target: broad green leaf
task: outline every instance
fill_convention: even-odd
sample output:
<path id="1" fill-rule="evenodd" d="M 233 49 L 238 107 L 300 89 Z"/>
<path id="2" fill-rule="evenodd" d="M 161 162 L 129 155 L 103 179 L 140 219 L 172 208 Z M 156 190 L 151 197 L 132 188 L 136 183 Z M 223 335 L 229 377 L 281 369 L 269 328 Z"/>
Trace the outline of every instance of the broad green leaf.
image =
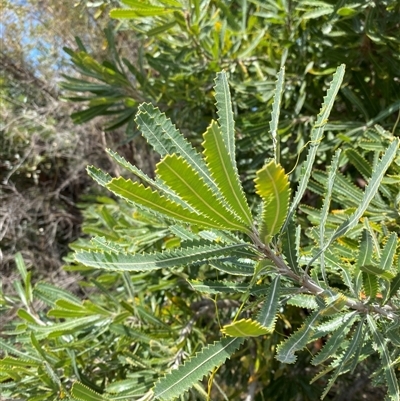
<path id="1" fill-rule="evenodd" d="M 154 149 L 162 157 L 168 154 L 177 154 L 182 156 L 199 174 L 216 195 L 219 191 L 216 185 L 212 179 L 203 159 L 171 122 L 159 109 L 155 108 L 150 104 L 144 104 L 139 105 L 136 121 L 143 135 Z"/>
<path id="2" fill-rule="evenodd" d="M 173 370 L 168 374 L 157 382 L 154 388 L 154 392 L 156 399 L 163 400 L 171 400 L 182 394 L 214 369 L 219 366 L 235 352 L 244 341 L 246 339 L 238 337 L 232 338 L 223 338 L 219 341 L 205 347 L 198 353 L 184 364 L 177 369 Z"/>
<path id="3" fill-rule="evenodd" d="M 322 349 L 319 353 L 315 355 L 311 362 L 314 366 L 322 363 L 328 359 L 334 357 L 336 352 L 339 348 L 344 342 L 346 338 L 347 334 L 350 330 L 357 317 L 356 313 L 352 312 L 351 314 L 345 315 L 346 319 L 344 318 L 340 326 L 329 338 L 326 342 Z"/>
<path id="4" fill-rule="evenodd" d="M 276 358 L 279 362 L 290 364 L 295 362 L 297 358 L 294 352 L 301 350 L 306 346 L 310 339 L 316 327 L 317 320 L 321 318 L 319 311 L 313 313 L 306 319 L 301 327 L 287 339 L 282 342 L 278 345 L 277 350 Z"/>
<path id="5" fill-rule="evenodd" d="M 378 348 L 378 352 L 382 361 L 385 377 L 388 387 L 388 395 L 392 401 L 400 401 L 400 394 L 399 383 L 395 373 L 391 357 L 384 337 L 379 331 L 377 327 L 374 319 L 372 315 L 367 314 L 367 320 L 371 333 L 372 331 L 374 342 Z"/>
<path id="6" fill-rule="evenodd" d="M 206 261 L 206 260 L 223 256 L 232 256 L 236 251 L 249 246 L 246 244 L 236 244 L 223 246 L 211 244 L 190 248 L 180 248 L 162 252 L 158 252 L 146 254 L 135 254 L 113 253 L 109 252 L 103 253 L 80 251 L 75 254 L 75 259 L 84 265 L 96 268 L 117 271 L 150 271 L 158 269 L 176 267 L 184 265 Z"/>
<path id="7" fill-rule="evenodd" d="M 106 401 L 107 399 L 100 394 L 91 389 L 84 385 L 79 382 L 75 382 L 72 387 L 72 391 L 71 392 L 73 397 L 81 401 Z"/>
<path id="8" fill-rule="evenodd" d="M 117 195 L 127 200 L 131 201 L 148 209 L 162 214 L 169 218 L 205 227 L 220 228 L 220 224 L 205 219 L 202 215 L 195 213 L 179 204 L 170 200 L 163 195 L 156 191 L 152 191 L 151 188 L 145 187 L 141 184 L 119 177 L 111 180 L 106 186 L 106 187 Z"/>
<path id="9" fill-rule="evenodd" d="M 267 334 L 273 332 L 266 327 L 262 326 L 260 322 L 255 321 L 251 319 L 242 319 L 226 325 L 221 329 L 222 333 L 228 336 L 233 337 L 256 337 Z"/>
<path id="10" fill-rule="evenodd" d="M 225 202 L 228 206 L 247 226 L 251 227 L 253 223 L 252 215 L 249 207 L 242 187 L 240 183 L 238 173 L 236 167 L 236 163 L 233 164 L 223 139 L 223 134 L 215 121 L 213 121 L 203 136 L 204 140 L 203 144 L 205 159 L 212 178 L 218 187 L 221 193 L 224 197 Z"/>
<path id="11" fill-rule="evenodd" d="M 260 226 L 260 237 L 265 244 L 268 244 L 272 236 L 278 233 L 286 218 L 289 204 L 290 190 L 288 177 L 285 173 L 283 168 L 272 160 L 257 172 L 255 183 L 256 192 L 262 199 L 262 210 Z"/>
<path id="12" fill-rule="evenodd" d="M 230 160 L 230 164 L 236 172 L 235 137 L 235 125 L 231 99 L 228 81 L 225 72 L 223 71 L 219 73 L 218 72 L 215 81 L 215 95 L 218 118 L 218 121 L 221 128 L 222 139 L 228 156 Z"/>
<path id="13" fill-rule="evenodd" d="M 280 289 L 280 275 L 277 275 L 271 283 L 269 291 L 258 316 L 257 321 L 270 332 L 274 332 L 275 325 L 277 318 L 277 313 L 279 305 Z"/>
<path id="14" fill-rule="evenodd" d="M 232 230 L 238 230 L 244 232 L 249 232 L 249 226 L 243 223 L 228 209 L 221 202 L 219 197 L 208 187 L 206 183 L 184 158 L 173 153 L 173 155 L 167 155 L 161 162 L 157 164 L 157 171 L 158 176 L 162 181 L 176 192 L 181 198 L 206 217 L 206 220 L 212 221 L 221 228 Z"/>
<path id="15" fill-rule="evenodd" d="M 281 66 L 278 76 L 274 93 L 272 109 L 271 120 L 269 124 L 270 128 L 270 131 L 273 143 L 274 155 L 274 159 L 277 164 L 281 161 L 279 160 L 280 154 L 279 140 L 278 131 L 278 127 L 280 111 L 283 89 L 285 73 L 285 68 Z"/>
<path id="16" fill-rule="evenodd" d="M 336 71 L 331 82 L 323 103 L 321 109 L 311 133 L 311 141 L 309 151 L 306 160 L 303 165 L 300 177 L 301 177 L 295 196 L 291 203 L 287 217 L 283 227 L 285 229 L 302 198 L 307 187 L 311 174 L 318 148 L 323 135 L 324 129 L 327 122 L 334 103 L 335 98 L 340 88 L 344 76 L 345 66 L 342 64 Z"/>

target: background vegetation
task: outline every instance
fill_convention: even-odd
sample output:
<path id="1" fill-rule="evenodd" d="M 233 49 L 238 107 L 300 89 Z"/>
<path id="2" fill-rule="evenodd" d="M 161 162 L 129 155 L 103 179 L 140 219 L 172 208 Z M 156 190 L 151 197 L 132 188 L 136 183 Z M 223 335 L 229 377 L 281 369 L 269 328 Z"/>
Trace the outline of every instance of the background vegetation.
<path id="1" fill-rule="evenodd" d="M 118 241 L 123 249 L 136 252 L 174 248 L 179 237 L 165 222 L 137 211 L 100 190 L 87 176 L 85 166 L 92 163 L 117 176 L 124 170 L 104 149 L 110 147 L 152 177 L 157 158 L 140 135 L 134 119 L 140 102 L 155 103 L 184 133 L 196 147 L 200 145 L 202 134 L 215 114 L 213 91 L 215 73 L 224 69 L 229 75 L 236 122 L 237 156 L 242 181 L 254 207 L 252 180 L 256 171 L 273 152 L 269 129 L 273 90 L 280 65 L 285 65 L 286 75 L 279 130 L 282 164 L 287 173 L 305 158 L 303 150 L 332 74 L 339 64 L 346 63 L 347 71 L 319 149 L 318 169 L 324 171 L 336 148 L 355 150 L 372 163 L 374 156 L 368 143 L 382 141 L 384 131 L 376 131 L 375 124 L 398 136 L 400 70 L 399 3 L 395 1 L 373 1 L 354 3 L 343 1 L 173 1 L 154 1 L 152 6 L 163 6 L 163 10 L 142 8 L 150 2 L 79 1 L 73 6 L 49 0 L 38 3 L 31 1 L 5 1 L 1 56 L 2 138 L 0 161 L 1 184 L 0 235 L 2 255 L 1 267 L 3 286 L 0 304 L 3 322 L 12 319 L 2 331 L 1 347 L 4 354 L 29 360 L 24 364 L 6 359 L 0 371 L 1 389 L 9 398 L 35 400 L 69 396 L 72 383 L 78 380 L 98 393 L 123 394 L 137 400 L 145 394 L 156 376 L 213 340 L 218 330 L 218 319 L 227 321 L 238 304 L 237 297 L 205 298 L 188 287 L 185 280 L 206 274 L 206 266 L 193 267 L 172 273 L 140 274 L 101 273 L 72 262 L 67 248 L 77 249 L 90 248 L 89 236 L 100 233 L 107 240 Z M 215 374 L 212 399 L 252 399 L 317 400 L 324 380 L 308 385 L 315 372 L 308 364 L 311 355 L 322 345 L 317 342 L 301 355 L 296 365 L 288 367 L 273 359 L 273 351 L 283 335 L 299 327 L 308 311 L 291 306 L 285 308 L 275 334 L 243 349 Z M 365 387 L 378 361 L 372 360 L 342 378 L 327 396 L 332 400 L 383 399 L 382 390 Z M 315 222 L 311 207 L 321 206 L 317 172 L 304 198 L 302 225 L 310 228 Z M 349 161 L 340 167 L 347 179 L 363 189 L 366 180 L 348 152 Z M 205 383 L 187 394 L 186 399 L 204 399 Z M 337 195 L 336 206 L 353 207 L 348 197 Z M 389 223 L 398 234 L 399 219 L 396 213 Z M 300 169 L 295 169 L 291 177 L 293 188 L 300 177 Z M 395 189 L 390 189 L 398 212 L 399 196 Z M 122 11 L 111 11 L 114 7 L 131 9 L 128 19 Z M 18 250 L 27 264 L 27 271 L 20 256 L 13 260 Z M 63 257 L 69 274 L 60 269 Z M 135 331 L 139 326 L 148 337 L 143 337 Z M 292 387 L 281 385 L 290 380 Z M 63 291 L 69 286 L 73 293 Z"/>

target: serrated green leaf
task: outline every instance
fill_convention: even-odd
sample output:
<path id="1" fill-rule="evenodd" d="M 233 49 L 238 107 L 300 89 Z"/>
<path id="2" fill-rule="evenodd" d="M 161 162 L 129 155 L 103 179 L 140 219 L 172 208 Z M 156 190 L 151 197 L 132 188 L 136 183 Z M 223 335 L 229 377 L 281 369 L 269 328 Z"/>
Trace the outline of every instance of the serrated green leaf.
<path id="1" fill-rule="evenodd" d="M 228 336 L 233 337 L 256 337 L 267 334 L 273 332 L 266 327 L 262 326 L 260 322 L 249 319 L 242 319 L 226 325 L 221 329 L 222 333 Z"/>
<path id="2" fill-rule="evenodd" d="M 321 213 L 319 225 L 320 245 L 321 250 L 324 244 L 325 238 L 325 229 L 329 211 L 331 200 L 332 193 L 340 156 L 341 152 L 340 149 L 335 152 L 331 165 L 329 169 L 328 179 L 326 185 L 326 190 L 322 208 Z M 325 270 L 324 253 L 320 254 L 320 267 L 322 276 L 325 283 L 327 283 L 327 279 Z"/>
<path id="3" fill-rule="evenodd" d="M 209 221 L 199 214 L 195 213 L 179 204 L 167 198 L 163 195 L 156 191 L 152 191 L 151 188 L 145 187 L 141 184 L 119 177 L 111 180 L 106 186 L 106 187 L 117 195 L 127 200 L 131 201 L 148 209 L 160 213 L 168 218 L 193 224 L 205 227 L 220 228 L 220 225 L 212 221 Z"/>
<path id="4" fill-rule="evenodd" d="M 381 160 L 377 164 L 367 187 L 364 193 L 363 199 L 353 214 L 349 216 L 349 218 L 336 229 L 330 238 L 325 244 L 323 248 L 310 260 L 308 264 L 309 266 L 319 257 L 321 253 L 325 252 L 336 239 L 346 234 L 351 229 L 355 227 L 379 189 L 383 176 L 396 156 L 399 145 L 399 139 L 395 138 L 387 149 Z"/>
<path id="5" fill-rule="evenodd" d="M 182 248 L 161 252 L 146 254 L 134 254 L 112 253 L 111 252 L 103 253 L 80 251 L 75 254 L 75 259 L 79 262 L 87 266 L 103 269 L 121 271 L 150 271 L 158 269 L 176 267 L 193 263 L 196 263 L 223 256 L 231 256 L 236 251 L 249 246 L 246 244 L 236 244 L 223 246 L 211 244 L 189 248 Z"/>
<path id="6" fill-rule="evenodd" d="M 368 314 L 367 317 L 367 321 L 371 332 L 372 332 L 374 341 L 378 349 L 378 352 L 382 360 L 385 377 L 388 387 L 388 395 L 392 401 L 400 401 L 400 392 L 398 380 L 395 373 L 389 351 L 386 344 L 385 340 L 383 336 L 379 331 L 376 325 L 374 318 Z"/>
<path id="7" fill-rule="evenodd" d="M 321 141 L 325 125 L 327 122 L 334 103 L 335 98 L 340 88 L 344 76 L 345 66 L 342 64 L 336 71 L 331 82 L 326 95 L 316 122 L 311 133 L 311 141 L 309 151 L 305 162 L 302 167 L 301 178 L 294 198 L 291 203 L 286 220 L 283 227 L 285 229 L 302 198 L 307 188 L 308 183 L 314 163 L 320 141 Z"/>
<path id="8" fill-rule="evenodd" d="M 378 285 L 377 276 L 375 275 L 363 272 L 362 274 L 363 286 L 364 291 L 366 296 L 372 299 L 376 297 L 378 290 Z"/>
<path id="9" fill-rule="evenodd" d="M 32 360 L 36 362 L 42 362 L 41 358 L 39 358 L 31 354 L 29 354 L 25 353 L 10 345 L 4 341 L 0 338 L 0 349 L 1 349 L 12 355 L 19 357 L 24 360 Z"/>
<path id="10" fill-rule="evenodd" d="M 172 155 L 167 155 L 161 162 L 157 164 L 157 173 L 159 178 L 167 185 L 171 188 L 185 201 L 202 214 L 221 228 L 245 232 L 249 232 L 249 226 L 243 223 L 222 203 L 217 195 L 209 188 L 204 180 L 200 176 L 182 156 Z"/>
<path id="11" fill-rule="evenodd" d="M 393 273 L 389 271 L 385 271 L 382 269 L 373 265 L 363 265 L 365 266 L 360 266 L 360 270 L 371 275 L 378 276 L 386 279 L 387 280 L 391 280 L 394 276 L 394 274 Z"/>
<path id="12" fill-rule="evenodd" d="M 269 124 L 271 136 L 272 137 L 274 153 L 274 159 L 277 164 L 280 162 L 279 157 L 280 156 L 279 151 L 279 146 L 278 127 L 280 111 L 281 102 L 283 90 L 284 81 L 285 73 L 285 68 L 281 66 L 278 76 L 274 93 L 273 100 L 271 116 L 271 120 Z"/>
<path id="13" fill-rule="evenodd" d="M 221 128 L 222 139 L 230 161 L 230 165 L 236 170 L 235 145 L 235 123 L 232 109 L 232 105 L 228 81 L 225 72 L 224 71 L 217 73 L 214 86 L 217 111 L 219 124 Z"/>
<path id="14" fill-rule="evenodd" d="M 235 161 L 234 165 L 223 139 L 223 134 L 217 123 L 213 121 L 203 136 L 204 140 L 203 144 L 206 163 L 212 177 L 224 198 L 225 202 L 228 206 L 247 226 L 251 227 L 253 223 L 252 215 L 249 207 L 242 187 L 240 183 Z"/>
<path id="15" fill-rule="evenodd" d="M 150 8 L 142 7 L 138 7 L 127 9 L 114 9 L 110 11 L 110 17 L 116 19 L 133 19 L 147 17 L 151 17 L 160 16 L 171 13 L 175 10 L 162 7 L 153 6 Z"/>
<path id="16" fill-rule="evenodd" d="M 318 308 L 318 305 L 315 299 L 315 295 L 301 294 L 297 294 L 293 296 L 287 301 L 287 304 L 301 308 L 309 309 L 314 310 Z"/>
<path id="17" fill-rule="evenodd" d="M 340 358 L 340 361 L 334 373 L 330 379 L 326 388 L 325 388 L 321 398 L 322 400 L 326 396 L 335 382 L 337 378 L 343 371 L 346 366 L 346 364 L 350 359 L 356 351 L 360 344 L 363 340 L 363 327 L 364 321 L 361 321 L 358 326 L 348 345 L 343 354 Z"/>
<path id="18" fill-rule="evenodd" d="M 268 293 L 258 316 L 257 321 L 270 332 L 273 332 L 274 330 L 277 317 L 277 313 L 279 305 L 280 289 L 280 275 L 277 275 L 271 283 Z"/>
<path id="19" fill-rule="evenodd" d="M 212 294 L 227 293 L 238 293 L 238 292 L 242 293 L 246 292 L 249 288 L 248 284 L 244 284 L 240 283 L 223 281 L 204 281 L 192 280 L 188 282 L 194 290 L 200 292 Z"/>
<path id="20" fill-rule="evenodd" d="M 135 166 L 130 163 L 118 154 L 107 148 L 107 153 L 120 165 L 136 176 L 140 179 L 145 183 L 155 190 L 157 190 L 161 193 L 164 193 L 168 198 L 177 203 L 181 204 L 181 205 L 190 209 L 193 211 L 193 209 L 179 198 L 174 191 L 165 185 L 152 179 Z"/>
<path id="21" fill-rule="evenodd" d="M 282 247 L 282 252 L 286 259 L 289 267 L 298 275 L 301 275 L 301 271 L 299 265 L 298 258 L 299 260 L 300 239 L 301 233 L 301 226 L 296 226 L 293 219 L 291 219 L 288 224 L 285 230 L 281 235 Z"/>
<path id="22" fill-rule="evenodd" d="M 248 263 L 244 263 L 236 262 L 232 263 L 221 261 L 210 261 L 209 264 L 219 270 L 225 273 L 233 275 L 246 276 L 253 276 L 254 274 L 254 265 Z"/>
<path id="23" fill-rule="evenodd" d="M 154 149 L 162 157 L 168 154 L 176 154 L 180 155 L 190 164 L 192 168 L 196 170 L 215 194 L 220 193 L 214 181 L 210 178 L 210 174 L 203 159 L 176 128 L 172 123 L 171 120 L 166 118 L 165 114 L 160 112 L 159 108 L 155 108 L 150 104 L 143 104 L 139 106 L 137 115 L 135 120 L 143 135 Z"/>
<path id="24" fill-rule="evenodd" d="M 278 345 L 277 350 L 276 358 L 279 362 L 290 364 L 295 362 L 297 358 L 295 352 L 300 350 L 304 348 L 308 343 L 313 332 L 315 330 L 318 319 L 320 319 L 320 314 L 318 310 L 308 317 L 300 328 L 287 339 Z"/>
<path id="25" fill-rule="evenodd" d="M 233 338 L 223 338 L 219 341 L 205 347 L 198 353 L 184 364 L 159 380 L 154 387 L 154 392 L 156 399 L 167 401 L 175 398 L 182 394 L 190 388 L 197 382 L 210 372 L 221 364 L 233 354 L 244 341 L 246 338 L 237 337 Z"/>
<path id="26" fill-rule="evenodd" d="M 112 178 L 108 173 L 104 173 L 102 170 L 97 168 L 93 166 L 88 166 L 87 169 L 88 175 L 93 179 L 100 185 L 104 187 L 112 180 Z"/>
<path id="27" fill-rule="evenodd" d="M 71 392 L 73 397 L 81 401 L 106 401 L 107 399 L 100 394 L 96 392 L 88 387 L 84 385 L 79 382 L 75 382 L 72 387 L 72 391 Z"/>
<path id="28" fill-rule="evenodd" d="M 394 257 L 396 252 L 397 242 L 398 238 L 396 233 L 392 232 L 389 236 L 383 249 L 381 257 L 379 264 L 381 269 L 384 271 L 390 271 L 394 261 Z"/>
<path id="29" fill-rule="evenodd" d="M 391 281 L 390 286 L 390 291 L 388 297 L 388 299 L 390 299 L 394 296 L 395 296 L 400 287 L 400 273 L 398 273 L 395 278 Z"/>
<path id="30" fill-rule="evenodd" d="M 322 349 L 319 353 L 315 355 L 311 362 L 315 366 L 324 362 L 328 359 L 334 357 L 336 352 L 343 343 L 346 338 L 347 334 L 351 328 L 357 318 L 356 311 L 351 313 L 344 316 L 346 317 L 342 320 L 342 324 L 337 329 L 334 334 L 332 334 L 326 342 Z"/>
<path id="31" fill-rule="evenodd" d="M 359 249 L 359 254 L 358 256 L 356 265 L 359 267 L 363 266 L 368 265 L 371 263 L 373 251 L 373 243 L 372 238 L 368 231 L 369 230 L 364 229 L 362 233 L 362 237 Z"/>
<path id="32" fill-rule="evenodd" d="M 365 179 L 369 179 L 372 174 L 372 168 L 370 165 L 360 153 L 354 149 L 347 149 L 345 153 L 351 163 L 353 164 L 363 177 Z"/>
<path id="33" fill-rule="evenodd" d="M 261 169 L 257 173 L 256 179 L 254 180 L 256 187 L 256 192 L 262 199 L 262 212 L 260 225 L 260 237 L 267 245 L 272 237 L 278 233 L 286 218 L 289 204 L 290 191 L 288 178 L 283 168 L 272 160 Z"/>

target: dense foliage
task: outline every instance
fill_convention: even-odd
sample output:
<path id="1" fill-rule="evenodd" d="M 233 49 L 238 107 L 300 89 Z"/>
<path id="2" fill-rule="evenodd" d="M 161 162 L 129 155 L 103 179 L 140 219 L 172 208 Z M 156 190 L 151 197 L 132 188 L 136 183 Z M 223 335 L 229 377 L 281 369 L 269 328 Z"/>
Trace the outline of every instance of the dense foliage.
<path id="1" fill-rule="evenodd" d="M 67 100 L 87 106 L 71 115 L 75 123 L 85 123 L 101 114 L 107 121 L 105 129 L 113 133 L 126 126 L 126 142 L 131 141 L 136 154 L 128 160 L 109 149 L 113 175 L 90 166 L 89 175 L 116 195 L 93 195 L 82 208 L 84 237 L 72 244 L 66 271 L 80 273 L 79 291 L 74 294 L 45 281 L 36 282 L 18 254 L 16 264 L 20 279 L 15 281 L 15 294 L 1 293 L 0 310 L 18 314 L 1 334 L 0 391 L 11 399 L 43 400 L 54 399 L 86 400 L 179 399 L 316 400 L 323 394 L 330 400 L 384 399 L 399 400 L 399 206 L 398 93 L 396 87 L 400 70 L 397 0 L 359 3 L 307 1 L 124 1 L 110 15 L 119 22 L 104 30 L 110 57 L 93 53 L 78 39 L 77 50 L 66 49 L 79 76 L 64 76 L 63 89 Z M 90 7 L 103 17 L 108 1 L 90 2 Z M 121 39 L 130 43 L 129 51 L 121 46 Z M 364 388 L 370 379 L 378 389 Z"/>

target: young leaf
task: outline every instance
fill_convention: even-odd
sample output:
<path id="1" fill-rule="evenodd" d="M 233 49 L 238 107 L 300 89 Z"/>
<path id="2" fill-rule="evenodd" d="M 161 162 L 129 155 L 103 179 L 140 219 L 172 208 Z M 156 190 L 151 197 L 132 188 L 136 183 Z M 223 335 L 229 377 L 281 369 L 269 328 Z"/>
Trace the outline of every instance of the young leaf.
<path id="1" fill-rule="evenodd" d="M 271 283 L 270 285 L 270 289 L 264 302 L 259 314 L 257 318 L 258 322 L 269 331 L 273 332 L 275 325 L 277 317 L 277 312 L 279 304 L 280 290 L 280 275 L 277 275 Z"/>
<path id="2" fill-rule="evenodd" d="M 288 208 L 290 192 L 288 176 L 285 173 L 283 168 L 273 160 L 272 160 L 257 172 L 257 176 L 255 180 L 256 187 L 256 193 L 263 199 L 262 208 L 262 212 L 260 226 L 260 236 L 264 243 L 268 244 L 272 236 L 278 233 L 282 225 L 286 218 Z"/>
<path id="3" fill-rule="evenodd" d="M 251 319 L 242 319 L 226 325 L 221 329 L 222 333 L 228 336 L 235 337 L 256 337 L 267 334 L 273 332 L 265 327 L 264 327 L 258 322 Z"/>
<path id="4" fill-rule="evenodd" d="M 200 176 L 182 156 L 172 155 L 167 155 L 161 162 L 157 164 L 157 173 L 159 178 L 167 185 L 171 188 L 185 201 L 202 214 L 221 228 L 245 232 L 249 232 L 249 226 L 243 223 L 228 209 L 221 202 L 218 196 L 208 187 L 206 183 Z"/>
<path id="5" fill-rule="evenodd" d="M 244 222 L 251 227 L 253 223 L 252 215 L 249 207 L 242 187 L 240 183 L 236 167 L 236 161 L 234 165 L 223 139 L 223 134 L 215 121 L 213 121 L 203 136 L 204 140 L 203 144 L 204 150 L 204 154 L 208 168 L 214 181 L 222 194 L 226 203 L 241 219 Z"/>
<path id="6" fill-rule="evenodd" d="M 205 347 L 198 353 L 183 365 L 177 369 L 172 371 L 157 382 L 154 388 L 154 394 L 157 399 L 166 401 L 174 399 L 185 392 L 206 375 L 221 364 L 233 354 L 244 341 L 246 339 L 239 337 L 233 338 L 223 338 L 219 341 Z"/>
<path id="7" fill-rule="evenodd" d="M 115 271 L 151 271 L 164 268 L 170 268 L 205 261 L 211 258 L 215 258 L 228 255 L 231 256 L 238 250 L 249 246 L 246 244 L 236 244 L 223 246 L 211 244 L 190 248 L 180 248 L 167 251 L 147 254 L 133 254 L 115 253 L 109 252 L 105 253 L 80 251 L 75 254 L 75 259 L 79 262 L 87 266 Z"/>
<path id="8" fill-rule="evenodd" d="M 319 311 L 317 311 L 312 314 L 306 319 L 301 327 L 293 334 L 289 338 L 278 345 L 277 350 L 276 359 L 283 363 L 286 363 L 290 364 L 295 362 L 297 358 L 294 352 L 301 350 L 306 346 L 310 339 L 316 327 L 316 323 L 321 316 Z"/>

